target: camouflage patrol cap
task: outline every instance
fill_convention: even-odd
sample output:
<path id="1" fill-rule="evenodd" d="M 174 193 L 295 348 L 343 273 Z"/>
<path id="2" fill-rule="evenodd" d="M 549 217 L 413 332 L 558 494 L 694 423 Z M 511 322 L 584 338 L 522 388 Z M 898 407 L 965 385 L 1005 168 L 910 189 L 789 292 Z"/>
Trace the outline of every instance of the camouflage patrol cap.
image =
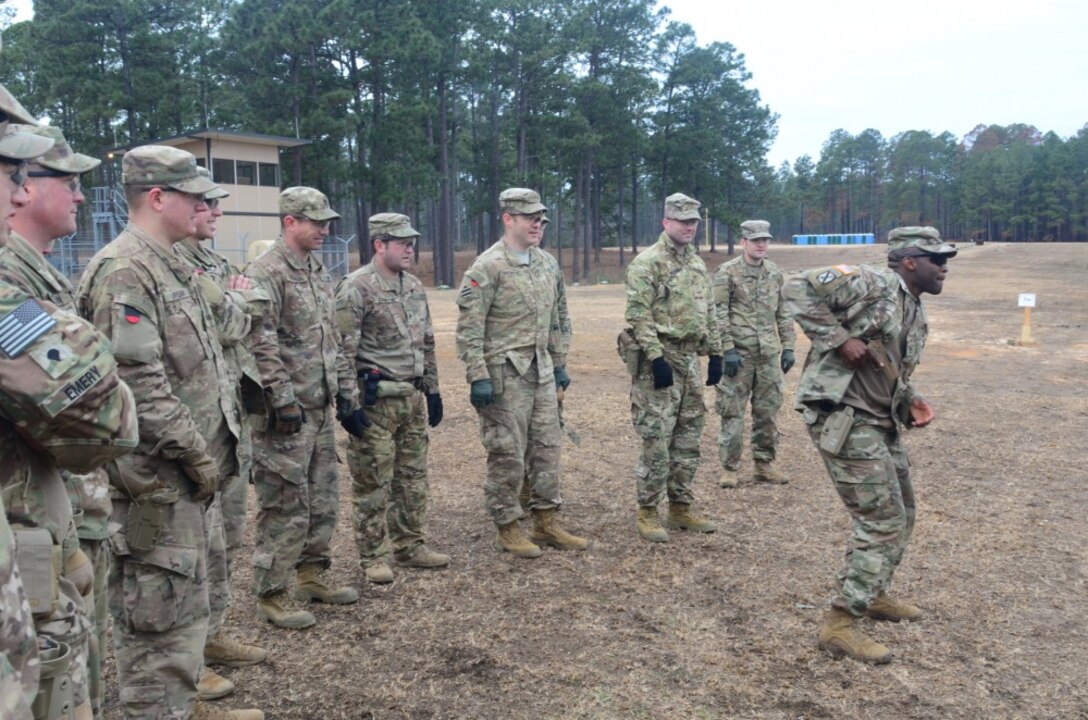
<path id="1" fill-rule="evenodd" d="M 699 210 L 701 206 L 700 202 L 681 193 L 674 193 L 666 198 L 664 206 L 664 218 L 682 221 L 691 220 L 700 220 L 701 216 Z"/>
<path id="2" fill-rule="evenodd" d="M 230 193 L 226 192 L 221 186 L 217 185 L 215 187 L 204 194 L 205 200 L 215 200 L 225 198 L 230 196 Z M 211 173 L 204 167 L 198 165 L 198 173 L 203 177 L 211 179 Z"/>
<path id="3" fill-rule="evenodd" d="M 303 186 L 296 186 L 285 189 L 279 196 L 279 214 L 284 215 L 303 215 L 311 220 L 320 222 L 340 218 L 339 214 L 332 210 L 326 196 L 317 189 Z"/>
<path id="4" fill-rule="evenodd" d="M 29 125 L 39 125 L 35 119 L 7 89 L 4 85 L 0 85 L 0 122 L 6 120 L 11 122 Z"/>
<path id="5" fill-rule="evenodd" d="M 421 236 L 411 225 L 410 220 L 406 215 L 395 213 L 381 213 L 371 216 L 368 220 L 369 233 L 371 237 L 388 236 L 398 239 L 408 239 Z"/>
<path id="6" fill-rule="evenodd" d="M 22 125 L 16 126 L 21 131 L 53 140 L 53 146 L 41 156 L 34 159 L 33 163 L 47 169 L 63 174 L 77 175 L 90 171 L 101 164 L 101 160 L 74 151 L 66 140 L 59 128 L 47 125 Z"/>
<path id="7" fill-rule="evenodd" d="M 741 240 L 773 239 L 773 235 L 769 232 L 770 228 L 770 223 L 763 220 L 749 220 L 741 223 Z"/>
<path id="8" fill-rule="evenodd" d="M 38 157 L 53 147 L 53 140 L 26 132 L 27 126 L 4 122 L 0 122 L 0 159 L 8 159 L 16 163 Z"/>
<path id="9" fill-rule="evenodd" d="M 888 253 L 912 248 L 927 254 L 938 254 L 952 257 L 956 255 L 958 251 L 955 247 L 941 240 L 939 232 L 935 227 L 910 226 L 894 228 L 889 232 L 887 237 Z"/>
<path id="10" fill-rule="evenodd" d="M 175 147 L 156 145 L 147 145 L 132 149 L 124 154 L 122 161 L 122 181 L 124 185 L 168 187 L 183 192 L 202 195 L 216 186 L 208 177 L 201 176 L 193 154 Z"/>
<path id="11" fill-rule="evenodd" d="M 535 191 L 525 188 L 508 188 L 500 193 L 499 200 L 502 212 L 514 215 L 520 214 L 525 215 L 531 215 L 548 211 L 547 207 L 541 203 L 540 195 Z"/>

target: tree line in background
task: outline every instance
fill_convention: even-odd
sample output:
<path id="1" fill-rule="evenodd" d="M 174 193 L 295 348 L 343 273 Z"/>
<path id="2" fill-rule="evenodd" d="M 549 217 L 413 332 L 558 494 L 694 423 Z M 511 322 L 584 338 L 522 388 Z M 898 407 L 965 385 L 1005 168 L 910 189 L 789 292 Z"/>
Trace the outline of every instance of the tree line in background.
<path id="1" fill-rule="evenodd" d="M 743 55 L 729 43 L 698 44 L 691 26 L 670 21 L 668 9 L 648 0 L 35 0 L 35 17 L 5 30 L 0 79 L 31 111 L 59 125 L 77 148 L 90 153 L 211 127 L 312 139 L 314 143 L 284 153 L 284 183 L 319 186 L 343 215 L 342 232 L 358 234 L 362 254 L 368 250 L 365 218 L 378 211 L 400 211 L 411 215 L 434 253 L 435 284 L 454 284 L 454 247 L 483 249 L 501 234 L 496 197 L 504 186 L 537 188 L 552 209 L 548 243 L 569 250 L 574 277 L 587 276 L 602 247 L 619 245 L 620 257 L 657 237 L 663 197 L 678 190 L 700 199 L 709 215 L 711 245 L 747 217 L 765 216 L 779 237 L 806 232 L 881 232 L 900 223 L 936 223 L 948 236 L 1019 240 L 1088 240 L 1088 130 L 1066 140 L 1025 126 L 981 127 L 963 140 L 913 130 L 886 140 L 872 129 L 855 136 L 836 130 L 815 162 L 808 155 L 775 171 L 766 161 L 778 119 L 752 86 Z"/>

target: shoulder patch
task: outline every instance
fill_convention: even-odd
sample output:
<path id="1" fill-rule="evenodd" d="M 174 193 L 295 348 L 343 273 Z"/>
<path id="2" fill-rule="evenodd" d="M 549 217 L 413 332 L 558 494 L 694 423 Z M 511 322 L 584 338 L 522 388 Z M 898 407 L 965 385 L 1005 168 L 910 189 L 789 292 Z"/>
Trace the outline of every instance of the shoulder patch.
<path id="1" fill-rule="evenodd" d="M 34 298 L 30 298 L 0 319 L 0 351 L 10 358 L 16 358 L 36 340 L 51 329 L 56 326 L 56 321 Z"/>

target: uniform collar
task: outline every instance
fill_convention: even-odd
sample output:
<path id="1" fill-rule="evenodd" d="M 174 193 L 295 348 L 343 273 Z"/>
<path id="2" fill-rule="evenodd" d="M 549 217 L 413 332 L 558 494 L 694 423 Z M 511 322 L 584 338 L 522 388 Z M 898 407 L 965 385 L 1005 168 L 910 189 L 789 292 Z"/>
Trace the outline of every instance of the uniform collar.
<path id="1" fill-rule="evenodd" d="M 300 261 L 287 246 L 281 235 L 277 240 L 272 249 L 278 252 L 283 256 L 290 267 L 297 270 L 314 273 L 320 272 L 324 269 L 322 264 L 312 251 L 307 253 L 306 261 Z"/>
<path id="2" fill-rule="evenodd" d="M 39 275 L 46 279 L 58 291 L 66 288 L 59 283 L 58 276 L 63 277 L 41 253 L 22 236 L 14 230 L 10 232 L 6 248 L 14 255 L 36 271 Z"/>
<path id="3" fill-rule="evenodd" d="M 658 242 L 670 253 L 679 260 L 685 260 L 691 257 L 695 253 L 694 242 L 690 243 L 682 248 L 678 248 L 666 232 L 662 231 Z"/>
<path id="4" fill-rule="evenodd" d="M 126 229 L 143 244 L 152 250 L 155 254 L 174 274 L 181 282 L 189 282 L 195 273 L 194 268 L 189 264 L 177 253 L 176 248 L 172 245 L 169 250 L 162 247 L 159 242 L 155 240 L 151 234 L 137 225 L 130 223 Z"/>

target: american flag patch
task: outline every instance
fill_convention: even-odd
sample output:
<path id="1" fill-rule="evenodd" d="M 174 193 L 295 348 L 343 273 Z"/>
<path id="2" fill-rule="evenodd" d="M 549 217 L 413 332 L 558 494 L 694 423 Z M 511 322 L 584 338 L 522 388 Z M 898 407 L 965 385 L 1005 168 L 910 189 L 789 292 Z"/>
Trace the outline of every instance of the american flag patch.
<path id="1" fill-rule="evenodd" d="M 51 317 L 39 303 L 33 299 L 29 299 L 0 319 L 0 350 L 10 358 L 14 358 L 18 356 L 33 342 L 57 324 L 55 319 Z"/>

